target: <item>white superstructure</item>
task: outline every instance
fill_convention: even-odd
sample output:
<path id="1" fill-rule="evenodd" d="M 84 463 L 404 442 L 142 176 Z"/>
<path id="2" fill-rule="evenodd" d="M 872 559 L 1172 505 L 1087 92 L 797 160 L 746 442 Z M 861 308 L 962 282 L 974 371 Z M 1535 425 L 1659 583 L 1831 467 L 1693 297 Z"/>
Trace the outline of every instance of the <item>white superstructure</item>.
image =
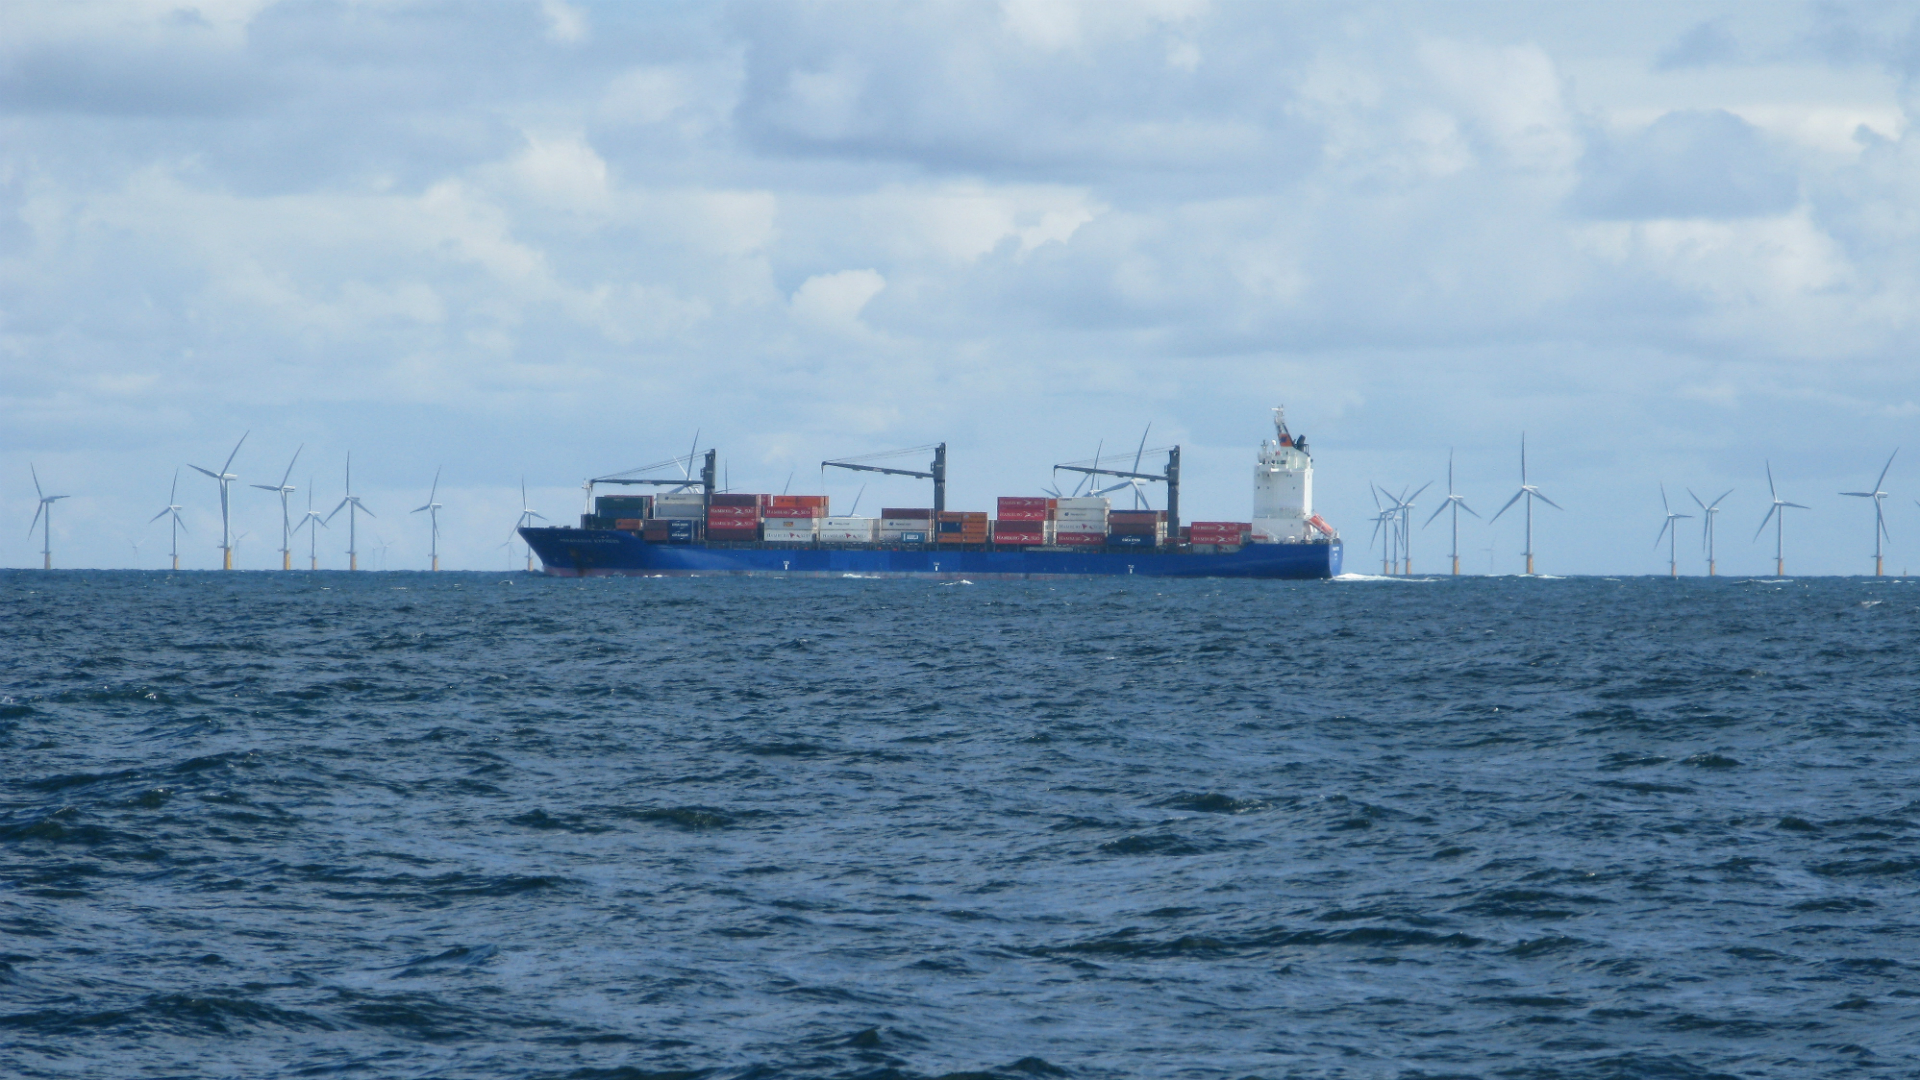
<path id="1" fill-rule="evenodd" d="M 1287 430 L 1283 406 L 1273 409 L 1276 436 L 1263 443 L 1254 472 L 1252 538 L 1255 543 L 1298 543 L 1331 537 L 1331 533 L 1314 514 L 1312 507 L 1312 463 L 1304 437 L 1296 438 Z"/>

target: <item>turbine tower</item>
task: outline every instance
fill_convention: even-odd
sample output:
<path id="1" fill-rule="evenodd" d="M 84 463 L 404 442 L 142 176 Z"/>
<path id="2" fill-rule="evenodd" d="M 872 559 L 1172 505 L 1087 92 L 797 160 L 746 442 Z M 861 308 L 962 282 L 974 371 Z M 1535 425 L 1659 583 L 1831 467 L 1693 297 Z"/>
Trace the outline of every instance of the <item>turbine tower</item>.
<path id="1" fill-rule="evenodd" d="M 302 528 L 308 528 L 310 536 L 310 570 L 317 571 L 317 527 L 326 527 L 325 516 L 314 510 L 312 505 L 313 495 L 313 482 L 310 476 L 308 489 L 309 495 L 309 505 L 300 524 L 293 528 L 294 535 Z"/>
<path id="2" fill-rule="evenodd" d="M 1427 521 L 1426 525 L 1430 525 L 1442 512 L 1452 509 L 1452 574 L 1456 576 L 1460 575 L 1460 564 L 1458 552 L 1458 513 L 1462 508 L 1477 518 L 1478 514 L 1465 505 L 1464 497 L 1454 493 L 1453 474 L 1453 455 L 1450 449 L 1448 476 L 1449 484 L 1448 493 L 1444 502 Z"/>
<path id="3" fill-rule="evenodd" d="M 1679 514 L 1672 511 L 1664 490 L 1664 483 L 1660 485 L 1663 507 L 1666 516 L 1661 532 L 1657 535 L 1654 547 L 1656 548 L 1660 539 L 1665 538 L 1669 540 L 1670 554 L 1670 576 L 1677 580 L 1677 520 L 1690 519 L 1692 515 Z"/>
<path id="4" fill-rule="evenodd" d="M 1888 493 L 1880 489 L 1893 459 L 1897 454 L 1897 448 L 1889 458 L 1871 492 L 1843 492 L 1839 494 L 1848 496 L 1869 498 L 1873 500 L 1876 514 L 1875 533 L 1875 577 L 1882 576 L 1883 568 L 1882 539 L 1891 537 L 1884 523 L 1883 501 L 1888 498 Z"/>
<path id="5" fill-rule="evenodd" d="M 1715 521 L 1722 501 L 1731 494 L 1734 489 L 1729 489 L 1711 503 L 1704 503 L 1689 488 L 1688 492 L 1703 512 L 1703 546 L 1707 552 L 1708 577 L 1716 576 L 1715 552 Z"/>
<path id="6" fill-rule="evenodd" d="M 178 533 L 186 528 L 180 514 L 181 506 L 173 501 L 177 496 L 178 469 L 177 468 L 170 491 L 168 506 L 150 520 L 149 524 L 164 517 L 172 517 L 170 522 L 172 561 L 172 569 L 177 572 L 180 568 L 177 546 Z"/>
<path id="7" fill-rule="evenodd" d="M 370 517 L 376 516 L 364 506 L 360 499 L 351 493 L 351 457 L 349 452 L 347 456 L 346 475 L 346 495 L 342 502 L 327 515 L 325 524 L 343 508 L 348 509 L 350 530 L 349 541 L 349 571 L 357 571 L 357 512 L 368 512 Z"/>
<path id="8" fill-rule="evenodd" d="M 233 551 L 231 531 L 229 485 L 239 477 L 228 471 L 235 456 L 251 431 L 244 433 L 219 473 L 188 463 L 190 467 L 216 480 L 220 488 L 222 523 L 222 542 L 220 547 L 223 552 L 223 570 L 233 569 Z"/>
<path id="9" fill-rule="evenodd" d="M 1786 501 L 1778 497 L 1768 461 L 1767 470 L 1770 494 L 1773 500 L 1767 515 L 1763 520 L 1753 539 L 1757 539 L 1770 519 L 1776 526 L 1776 577 L 1784 577 L 1783 538 L 1784 508 L 1794 508 L 1811 509 L 1803 505 Z"/>
<path id="10" fill-rule="evenodd" d="M 43 530 L 43 569 L 48 570 L 52 569 L 50 541 L 51 511 L 53 503 L 70 496 L 64 495 L 46 496 L 42 490 L 37 478 L 37 469 L 30 463 L 30 468 L 39 501 L 34 518 L 30 524 L 28 532 L 29 538 L 34 527 L 40 524 L 43 515 L 46 521 Z"/>
<path id="11" fill-rule="evenodd" d="M 532 510 L 528 502 L 524 475 L 522 481 L 522 494 L 523 508 L 516 523 L 515 531 L 525 527 L 532 519 L 547 520 L 543 516 Z M 527 549 L 527 570 L 532 573 L 534 557 L 530 545 Z"/>
<path id="12" fill-rule="evenodd" d="M 288 504 L 288 496 L 297 489 L 288 485 L 287 481 L 300 453 L 304 448 L 303 443 L 296 451 L 283 477 L 281 486 L 257 485 L 249 485 L 262 490 L 277 492 L 282 503 L 283 517 L 283 570 L 291 570 L 291 551 L 290 544 L 292 533 Z"/>
<path id="13" fill-rule="evenodd" d="M 1526 501 L 1525 510 L 1526 527 L 1525 541 L 1526 576 L 1534 576 L 1534 555 L 1531 538 L 1531 505 L 1535 498 L 1556 509 L 1563 509 L 1527 481 L 1525 438 L 1524 432 L 1521 443 L 1521 462 L 1522 484 L 1518 492 L 1494 516 L 1489 523 L 1496 521 L 1509 508 L 1524 497 Z"/>
<path id="14" fill-rule="evenodd" d="M 438 540 L 437 511 L 443 506 L 435 501 L 440 471 L 437 467 L 428 503 L 410 513 L 428 512 L 430 516 L 431 530 L 431 570 L 438 572 L 437 538 Z"/>

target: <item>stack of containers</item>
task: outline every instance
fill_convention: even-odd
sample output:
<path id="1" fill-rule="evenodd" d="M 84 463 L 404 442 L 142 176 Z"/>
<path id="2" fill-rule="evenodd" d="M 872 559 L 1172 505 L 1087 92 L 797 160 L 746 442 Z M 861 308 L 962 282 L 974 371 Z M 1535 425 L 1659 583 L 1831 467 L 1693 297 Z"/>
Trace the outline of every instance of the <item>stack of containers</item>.
<path id="1" fill-rule="evenodd" d="M 820 520 L 826 516 L 827 496 L 803 496 L 781 495 L 769 496 L 764 514 L 763 537 L 767 542 L 790 543 L 811 543 L 819 539 Z"/>
<path id="2" fill-rule="evenodd" d="M 700 491 L 662 493 L 653 497 L 651 518 L 702 520 L 705 516 L 705 498 Z"/>
<path id="3" fill-rule="evenodd" d="M 836 543 L 873 544 L 879 535 L 879 519 L 867 517 L 826 517 L 820 519 L 819 538 L 822 543 Z"/>
<path id="4" fill-rule="evenodd" d="M 997 502 L 997 509 L 993 529 L 993 543 L 1001 545 L 1040 546 L 1051 542 L 1055 500 L 1036 497 L 1000 497 Z"/>
<path id="5" fill-rule="evenodd" d="M 1189 542 L 1196 547 L 1227 545 L 1239 545 L 1249 542 L 1252 528 L 1251 523 L 1243 522 L 1194 522 L 1184 530 L 1188 534 Z"/>
<path id="6" fill-rule="evenodd" d="M 1108 543 L 1113 546 L 1130 547 L 1158 547 L 1167 541 L 1167 526 L 1165 511 L 1110 511 L 1108 521 Z"/>
<path id="7" fill-rule="evenodd" d="M 644 519 L 643 526 L 643 538 L 650 543 L 691 543 L 703 535 L 703 522 L 697 519 L 675 518 L 656 518 Z"/>
<path id="8" fill-rule="evenodd" d="M 985 545 L 988 540 L 988 515 L 984 512 L 941 511 L 936 517 L 937 542 L 944 545 Z"/>
<path id="9" fill-rule="evenodd" d="M 707 510 L 706 534 L 708 541 L 751 541 L 760 539 L 760 512 L 762 496 L 750 494 L 727 494 L 715 493 Z"/>
<path id="10" fill-rule="evenodd" d="M 924 508 L 883 508 L 879 522 L 880 540 L 885 543 L 921 544 L 931 542 L 933 535 L 933 510 Z"/>
<path id="11" fill-rule="evenodd" d="M 1109 500 L 1104 497 L 1080 497 L 1056 499 L 1053 544 L 1067 546 L 1099 546 L 1105 544 L 1108 531 Z"/>
<path id="12" fill-rule="evenodd" d="M 650 495 L 624 495 L 620 496 L 600 496 L 595 499 L 594 516 L 601 521 L 600 527 L 636 531 L 641 530 L 643 520 L 652 516 L 651 505 L 654 497 Z"/>

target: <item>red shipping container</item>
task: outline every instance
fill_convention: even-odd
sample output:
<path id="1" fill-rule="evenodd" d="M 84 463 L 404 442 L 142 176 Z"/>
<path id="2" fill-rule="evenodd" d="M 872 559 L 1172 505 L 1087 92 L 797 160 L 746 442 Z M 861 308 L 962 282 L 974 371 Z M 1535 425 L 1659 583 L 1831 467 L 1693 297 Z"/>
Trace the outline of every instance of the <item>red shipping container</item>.
<path id="1" fill-rule="evenodd" d="M 731 526 L 710 526 L 706 529 L 706 534 L 709 539 L 720 540 L 753 540 L 759 538 L 759 529 L 754 526 L 741 527 Z"/>
<path id="2" fill-rule="evenodd" d="M 1039 533 L 996 533 L 993 539 L 993 543 L 1020 546 L 1038 546 L 1044 544 L 1044 535 Z"/>
<path id="3" fill-rule="evenodd" d="M 1105 545 L 1105 534 L 1099 533 L 1069 533 L 1056 533 L 1054 543 L 1058 545 L 1071 546 L 1094 546 Z"/>
<path id="4" fill-rule="evenodd" d="M 1110 535 L 1136 535 L 1157 536 L 1160 528 L 1157 524 L 1149 522 L 1110 522 L 1108 530 Z"/>
<path id="5" fill-rule="evenodd" d="M 934 513 L 931 509 L 923 508 L 883 508 L 879 516 L 883 519 L 916 520 L 932 520 Z"/>
<path id="6" fill-rule="evenodd" d="M 803 511 L 799 516 L 823 516 L 828 504 L 828 497 L 823 495 L 776 495 L 768 497 L 769 514 L 775 510 L 786 510 L 790 509 Z M 812 513 L 815 509 L 820 513 Z"/>
<path id="7" fill-rule="evenodd" d="M 1053 500 L 1041 497 L 1000 497 L 997 501 L 997 508 L 1004 517 L 1004 512 L 1010 509 L 1022 510 L 1049 509 L 1053 508 Z"/>
<path id="8" fill-rule="evenodd" d="M 757 520 L 760 514 L 759 508 L 752 506 L 714 506 L 709 508 L 707 516 L 711 519 L 728 519 Z"/>
<path id="9" fill-rule="evenodd" d="M 1110 511 L 1109 516 L 1110 523 L 1126 523 L 1131 524 L 1164 522 L 1166 517 L 1165 511 Z"/>
<path id="10" fill-rule="evenodd" d="M 999 510 L 997 520 L 1010 521 L 1023 521 L 1044 522 L 1050 518 L 1052 511 L 1043 508 L 1039 509 L 1011 508 L 1002 506 Z"/>
<path id="11" fill-rule="evenodd" d="M 1046 524 L 1044 520 L 999 519 L 995 523 L 995 528 L 1002 531 L 1043 532 Z"/>
<path id="12" fill-rule="evenodd" d="M 615 529 L 627 531 L 640 531 L 643 527 L 643 519 L 629 519 L 624 518 L 615 520 L 614 525 Z"/>

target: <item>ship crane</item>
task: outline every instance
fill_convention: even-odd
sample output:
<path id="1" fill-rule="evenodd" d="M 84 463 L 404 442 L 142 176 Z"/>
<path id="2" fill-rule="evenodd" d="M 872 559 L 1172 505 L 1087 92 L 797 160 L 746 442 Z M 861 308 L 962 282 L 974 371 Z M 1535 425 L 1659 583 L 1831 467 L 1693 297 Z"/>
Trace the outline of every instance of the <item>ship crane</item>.
<path id="1" fill-rule="evenodd" d="M 717 450 L 709 449 L 705 454 L 700 475 L 697 479 L 692 476 L 690 466 L 695 457 L 694 453 L 656 464 L 588 480 L 583 486 L 586 492 L 585 514 L 593 513 L 593 490 L 596 485 L 648 485 L 668 487 L 679 491 L 699 485 L 709 505 L 718 479 Z M 633 475 L 679 465 L 684 473 L 680 478 L 650 478 Z"/>
<path id="2" fill-rule="evenodd" d="M 947 463 L 947 447 L 945 443 L 915 447 L 905 449 L 843 459 L 826 460 L 821 463 L 822 470 L 828 467 L 933 480 L 933 509 L 937 514 L 945 510 Z M 933 459 L 927 471 L 873 465 L 866 462 L 928 451 L 933 451 Z"/>
<path id="3" fill-rule="evenodd" d="M 1106 468 L 1098 465 L 1058 464 L 1053 467 L 1055 471 L 1068 471 L 1085 474 L 1092 477 L 1105 476 L 1151 482 L 1164 482 L 1167 486 L 1167 514 L 1169 535 L 1178 536 L 1179 517 L 1180 447 L 1176 445 L 1165 449 L 1168 455 L 1167 464 L 1162 475 Z"/>

